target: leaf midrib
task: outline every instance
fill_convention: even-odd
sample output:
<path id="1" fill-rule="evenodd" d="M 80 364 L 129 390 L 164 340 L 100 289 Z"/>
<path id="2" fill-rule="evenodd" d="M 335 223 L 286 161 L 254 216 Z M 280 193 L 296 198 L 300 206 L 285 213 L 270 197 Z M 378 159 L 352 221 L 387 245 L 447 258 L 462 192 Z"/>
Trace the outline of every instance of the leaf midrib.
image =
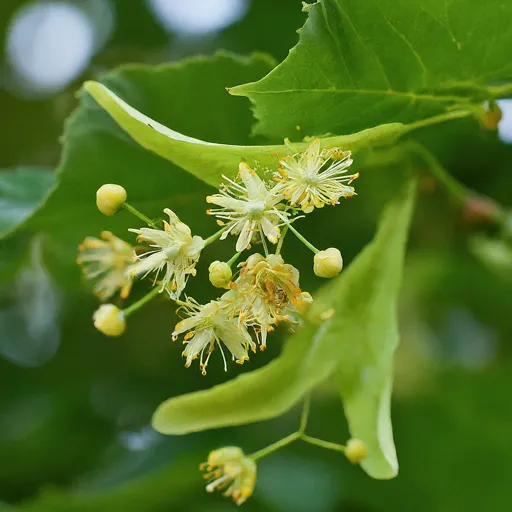
<path id="1" fill-rule="evenodd" d="M 357 94 L 378 95 L 403 97 L 421 101 L 442 102 L 471 102 L 470 98 L 463 96 L 456 96 L 425 94 L 420 94 L 410 91 L 380 90 L 362 89 L 344 89 L 334 88 L 324 89 L 313 88 L 309 89 L 295 89 L 273 90 L 260 91 L 256 90 L 248 90 L 243 92 L 256 95 L 277 94 L 311 93 L 350 94 Z M 235 87 L 231 91 L 236 93 Z"/>

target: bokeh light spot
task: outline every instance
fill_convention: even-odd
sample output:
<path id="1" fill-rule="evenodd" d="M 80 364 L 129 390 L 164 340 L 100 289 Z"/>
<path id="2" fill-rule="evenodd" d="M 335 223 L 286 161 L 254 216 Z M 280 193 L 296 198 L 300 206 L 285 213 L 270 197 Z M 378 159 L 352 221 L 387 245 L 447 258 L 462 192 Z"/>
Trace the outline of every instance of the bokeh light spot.
<path id="1" fill-rule="evenodd" d="M 200 35 L 218 31 L 224 29 L 242 18 L 248 10 L 249 0 L 147 0 L 150 7 L 164 28 L 169 31 L 180 34 Z"/>
<path id="2" fill-rule="evenodd" d="M 94 52 L 94 31 L 88 17 L 81 9 L 66 3 L 49 2 L 32 4 L 18 11 L 11 23 L 7 36 L 6 52 L 12 74 L 10 87 L 21 94 L 43 95 L 55 93 L 63 88 L 79 75 L 88 64 Z"/>

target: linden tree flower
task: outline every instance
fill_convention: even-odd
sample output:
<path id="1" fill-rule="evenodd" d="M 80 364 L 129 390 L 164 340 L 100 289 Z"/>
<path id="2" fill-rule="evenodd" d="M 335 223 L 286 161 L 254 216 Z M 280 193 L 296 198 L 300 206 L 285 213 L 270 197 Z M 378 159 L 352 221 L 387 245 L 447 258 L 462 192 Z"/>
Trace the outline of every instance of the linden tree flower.
<path id="1" fill-rule="evenodd" d="M 189 331 L 184 337 L 185 349 L 182 354 L 186 359 L 186 367 L 190 366 L 193 360 L 199 357 L 200 361 L 200 371 L 205 375 L 210 356 L 217 344 L 221 352 L 224 362 L 224 367 L 227 371 L 227 363 L 222 346 L 222 342 L 226 346 L 235 361 L 240 364 L 249 359 L 247 350 L 255 351 L 255 344 L 242 322 L 238 322 L 234 316 L 234 311 L 232 302 L 228 295 L 220 300 L 211 302 L 205 305 L 200 305 L 190 298 L 183 307 L 190 317 L 178 322 L 172 334 L 174 342 L 181 333 Z"/>
<path id="2" fill-rule="evenodd" d="M 101 300 L 105 300 L 112 296 L 117 290 L 121 290 L 120 294 L 121 298 L 126 298 L 129 294 L 132 284 L 132 277 L 127 274 L 127 268 L 136 261 L 136 255 L 134 247 L 105 230 L 101 235 L 101 240 L 93 237 L 87 237 L 79 247 L 79 255 L 76 262 L 81 265 L 86 278 L 96 280 L 93 291 Z"/>
<path id="3" fill-rule="evenodd" d="M 96 194 L 96 203 L 99 211 L 105 215 L 110 216 L 114 215 L 118 211 L 121 206 L 127 199 L 127 193 L 123 186 L 112 184 L 105 184 L 99 188 Z"/>
<path id="4" fill-rule="evenodd" d="M 303 298 L 299 285 L 299 271 L 291 265 L 285 263 L 281 255 L 270 255 L 265 258 L 259 254 L 252 254 L 246 262 L 241 264 L 241 270 L 238 278 L 235 282 L 234 292 L 236 293 L 238 306 L 242 312 L 240 316 L 244 318 L 247 325 L 252 326 L 259 339 L 261 351 L 266 347 L 267 333 L 272 331 L 281 320 L 291 322 L 292 318 L 286 314 L 287 309 L 292 306 L 298 309 Z"/>
<path id="5" fill-rule="evenodd" d="M 241 163 L 239 167 L 239 175 L 244 185 L 224 177 L 229 184 L 221 186 L 220 193 L 211 196 L 207 196 L 206 201 L 221 207 L 213 210 L 207 210 L 208 214 L 216 216 L 221 225 L 227 224 L 227 228 L 222 234 L 221 239 L 225 239 L 229 233 L 239 236 L 236 246 L 236 251 L 240 252 L 247 248 L 256 234 L 260 234 L 263 241 L 265 236 L 272 243 L 276 244 L 280 236 L 280 226 L 283 222 L 277 213 L 277 205 L 283 198 L 281 194 L 276 193 L 275 189 L 269 190 L 265 182 L 246 163 Z M 285 211 L 280 214 L 287 216 Z"/>
<path id="6" fill-rule="evenodd" d="M 141 275 L 145 276 L 156 271 L 155 283 L 163 270 L 160 292 L 166 289 L 172 299 L 177 299 L 185 287 L 189 275 L 196 275 L 195 267 L 205 243 L 201 237 L 191 235 L 191 230 L 187 225 L 180 221 L 176 214 L 168 208 L 163 210 L 169 217 L 169 222 L 164 221 L 164 230 L 150 228 L 130 229 L 130 231 L 138 234 L 138 240 L 148 242 L 151 248 L 155 249 L 138 256 L 138 262 L 130 268 L 131 275 Z"/>
<path id="7" fill-rule="evenodd" d="M 367 454 L 367 449 L 365 444 L 361 440 L 352 438 L 347 443 L 345 450 L 345 455 L 349 461 L 353 464 L 355 464 L 359 462 L 365 458 Z"/>
<path id="8" fill-rule="evenodd" d="M 125 331 L 126 325 L 125 319 L 123 311 L 112 304 L 102 304 L 93 315 L 93 322 L 96 329 L 108 336 L 120 336 Z"/>
<path id="9" fill-rule="evenodd" d="M 215 261 L 210 264 L 209 269 L 209 280 L 215 287 L 220 288 L 228 288 L 231 281 L 232 275 L 232 271 L 228 263 L 219 261 Z"/>
<path id="10" fill-rule="evenodd" d="M 243 504 L 253 493 L 256 481 L 257 466 L 254 460 L 249 457 L 245 456 L 244 452 L 238 447 L 226 447 L 212 451 L 209 455 L 207 462 L 200 465 L 200 469 L 206 471 L 204 476 L 209 482 L 205 489 L 209 492 L 216 490 L 225 490 L 223 495 L 227 497 L 231 497 L 237 505 Z"/>
<path id="11" fill-rule="evenodd" d="M 347 198 L 355 195 L 355 189 L 350 185 L 360 174 L 346 175 L 346 170 L 353 162 L 350 151 L 345 152 L 338 150 L 320 150 L 320 139 L 315 138 L 304 153 L 299 153 L 280 159 L 281 167 L 274 177 L 279 183 L 278 188 L 291 205 L 300 207 L 306 213 L 311 213 L 315 207 L 320 208 L 327 204 L 335 205 L 339 203 L 340 196 Z"/>
<path id="12" fill-rule="evenodd" d="M 325 278 L 333 278 L 341 272 L 343 265 L 343 260 L 340 251 L 336 248 L 329 248 L 315 254 L 314 259 L 314 272 L 317 276 Z"/>

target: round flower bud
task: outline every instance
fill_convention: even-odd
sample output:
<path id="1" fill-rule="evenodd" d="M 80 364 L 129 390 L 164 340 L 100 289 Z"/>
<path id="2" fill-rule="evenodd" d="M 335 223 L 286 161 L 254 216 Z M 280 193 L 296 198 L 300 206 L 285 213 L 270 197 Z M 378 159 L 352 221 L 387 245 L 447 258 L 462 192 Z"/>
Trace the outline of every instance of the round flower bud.
<path id="1" fill-rule="evenodd" d="M 232 275 L 232 271 L 229 265 L 225 262 L 215 261 L 210 264 L 209 269 L 209 280 L 215 287 L 220 288 L 229 288 L 229 284 L 231 281 Z"/>
<path id="2" fill-rule="evenodd" d="M 329 248 L 315 254 L 314 259 L 314 272 L 317 276 L 325 278 L 333 278 L 341 272 L 343 265 L 343 260 L 340 251 L 335 248 Z"/>
<path id="3" fill-rule="evenodd" d="M 296 308 L 302 316 L 304 314 L 312 303 L 313 299 L 310 293 L 306 292 L 301 292 L 297 298 L 296 301 Z"/>
<path id="4" fill-rule="evenodd" d="M 103 215 L 111 216 L 115 214 L 126 200 L 127 198 L 127 193 L 123 186 L 113 184 L 105 184 L 98 189 L 96 195 L 96 203 L 98 208 Z"/>
<path id="5" fill-rule="evenodd" d="M 358 439 L 350 439 L 347 443 L 345 450 L 345 455 L 349 461 L 353 464 L 357 464 L 366 457 L 367 453 L 366 445 L 362 441 Z"/>
<path id="6" fill-rule="evenodd" d="M 112 304 L 102 304 L 96 311 L 93 316 L 93 321 L 94 325 L 99 331 L 108 336 L 120 336 L 125 331 L 126 325 L 123 311 Z"/>

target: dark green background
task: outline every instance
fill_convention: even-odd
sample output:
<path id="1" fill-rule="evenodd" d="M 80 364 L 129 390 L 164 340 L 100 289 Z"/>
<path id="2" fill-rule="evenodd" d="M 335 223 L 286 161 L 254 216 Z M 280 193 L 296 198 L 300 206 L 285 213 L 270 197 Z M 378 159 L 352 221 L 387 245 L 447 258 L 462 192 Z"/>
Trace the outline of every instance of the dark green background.
<path id="1" fill-rule="evenodd" d="M 462 212 L 425 179 L 412 231 L 401 310 L 402 344 L 396 359 L 396 379 L 393 415 L 401 474 L 391 482 L 373 481 L 341 456 L 298 444 L 260 462 L 256 495 L 243 506 L 245 510 L 291 511 L 450 511 L 511 510 L 510 480 L 512 473 L 512 411 L 509 397 L 512 384 L 510 295 L 512 283 L 492 274 L 468 253 L 465 242 L 474 229 L 463 220 Z M 61 291 L 62 336 L 58 354 L 43 366 L 27 368 L 0 358 L 0 501 L 21 510 L 61 512 L 113 511 L 232 510 L 234 505 L 220 496 L 206 494 L 197 467 L 211 449 L 233 443 L 251 452 L 295 430 L 298 411 L 266 423 L 169 439 L 152 432 L 148 425 L 152 411 L 165 397 L 213 385 L 243 370 L 231 367 L 225 376 L 217 359 L 204 379 L 195 368 L 184 370 L 179 347 L 169 342 L 174 319 L 165 303 L 142 312 L 136 325 L 121 340 L 106 339 L 92 329 L 89 317 L 96 304 L 85 288 L 70 293 L 68 283 L 79 279 L 77 269 L 56 281 Z M 224 48 L 242 54 L 263 50 L 281 61 L 297 40 L 296 30 L 305 20 L 298 1 L 254 0 L 244 20 L 209 39 L 179 44 L 177 38 L 164 32 L 140 0 L 111 2 L 117 13 L 117 27 L 106 47 L 94 57 L 82 76 L 63 91 L 43 100 L 22 99 L 0 89 L 0 168 L 33 165 L 57 166 L 63 122 L 77 104 L 74 94 L 85 79 L 94 79 L 119 64 L 131 62 L 155 64 Z M 463 183 L 504 203 L 510 197 L 512 149 L 499 142 L 496 134 L 476 129 L 474 123 L 458 122 L 419 135 Z M 376 171 L 371 181 L 361 178 L 358 198 L 339 216 L 323 210 L 304 221 L 304 231 L 321 246 L 338 244 L 348 262 L 372 235 L 378 211 L 394 187 L 392 176 Z M 348 434 L 338 398 L 327 384 L 315 394 L 311 420 L 311 434 L 343 443 Z M 288 240 L 285 252 L 301 270 L 303 288 L 312 290 L 321 283 L 310 274 L 310 255 L 294 240 Z M 25 1 L 3 0 L 0 6 L 0 29 L 2 45 L 11 17 Z M 277 336 L 269 351 L 250 360 L 251 368 L 264 363 L 280 351 Z M 184 174 L 185 187 L 199 196 L 209 188 Z M 27 257 L 25 244 L 10 249 L 19 259 Z M 197 298 L 207 298 L 212 290 L 196 285 Z M 208 259 L 226 257 L 225 250 L 209 252 Z M 8 292 L 2 291 L 0 306 L 8 306 Z M 10 266 L 5 253 L 0 270 Z M 145 286 L 139 286 L 134 295 L 142 294 Z M 185 219 L 200 226 L 201 219 Z"/>

